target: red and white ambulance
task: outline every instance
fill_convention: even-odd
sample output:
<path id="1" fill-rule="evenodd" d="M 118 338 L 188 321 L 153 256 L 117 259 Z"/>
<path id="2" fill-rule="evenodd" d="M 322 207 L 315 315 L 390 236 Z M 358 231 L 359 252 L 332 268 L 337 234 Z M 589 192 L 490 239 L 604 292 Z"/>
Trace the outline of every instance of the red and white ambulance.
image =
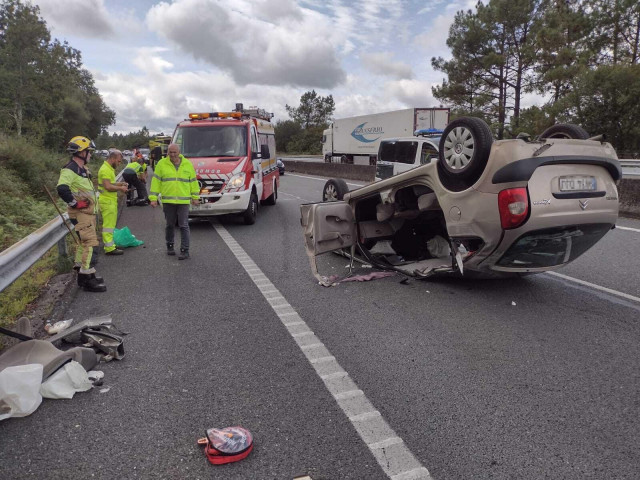
<path id="1" fill-rule="evenodd" d="M 240 214 L 247 225 L 255 223 L 259 204 L 275 205 L 277 198 L 280 178 L 275 156 L 276 148 L 274 128 L 270 121 L 273 115 L 261 109 L 255 108 L 243 109 L 242 104 L 236 104 L 236 110 L 229 112 L 190 113 L 188 119 L 178 124 L 173 135 L 173 142 L 179 145 L 183 155 L 191 161 L 195 169 L 200 188 L 200 205 L 191 207 L 189 217 L 202 217 L 229 214 Z"/>

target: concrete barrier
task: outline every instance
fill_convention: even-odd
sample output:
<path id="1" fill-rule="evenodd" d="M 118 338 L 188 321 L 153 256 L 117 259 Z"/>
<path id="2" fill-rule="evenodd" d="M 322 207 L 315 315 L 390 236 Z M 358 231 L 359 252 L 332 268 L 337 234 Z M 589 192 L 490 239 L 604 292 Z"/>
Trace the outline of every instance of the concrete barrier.
<path id="1" fill-rule="evenodd" d="M 317 162 L 289 160 L 282 158 L 286 172 L 293 172 L 333 178 L 341 178 L 347 180 L 354 180 L 372 182 L 375 176 L 375 166 Z"/>
<path id="2" fill-rule="evenodd" d="M 341 178 L 347 180 L 352 180 L 369 182 L 373 181 L 375 174 L 375 166 L 317 162 L 299 161 L 283 159 L 285 166 L 287 172 L 315 175 L 332 178 Z M 640 177 L 634 178 L 622 178 L 618 186 L 620 202 L 620 214 L 624 216 L 628 216 L 640 218 Z"/>

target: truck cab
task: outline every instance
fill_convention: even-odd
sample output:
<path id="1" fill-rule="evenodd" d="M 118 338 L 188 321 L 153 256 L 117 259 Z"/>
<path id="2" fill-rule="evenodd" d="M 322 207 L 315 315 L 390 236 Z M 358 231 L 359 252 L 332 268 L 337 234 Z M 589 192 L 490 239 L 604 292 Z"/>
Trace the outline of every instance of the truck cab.
<path id="1" fill-rule="evenodd" d="M 383 139 L 380 143 L 376 166 L 376 179 L 381 180 L 389 178 L 412 169 L 429 163 L 438 159 L 438 148 L 440 136 L 435 134 L 421 136 L 390 138 Z"/>
<path id="2" fill-rule="evenodd" d="M 272 205 L 276 203 L 279 180 L 279 173 L 275 156 L 275 138 L 274 129 L 270 122 L 271 114 L 256 108 L 247 111 L 243 110 L 241 104 L 236 104 L 236 110 L 229 112 L 190 113 L 188 119 L 178 124 L 173 135 L 173 142 L 179 145 L 183 155 L 193 163 L 200 189 L 200 205 L 190 207 L 190 217 L 203 217 L 228 214 L 239 214 L 247 225 L 255 223 L 259 204 Z"/>

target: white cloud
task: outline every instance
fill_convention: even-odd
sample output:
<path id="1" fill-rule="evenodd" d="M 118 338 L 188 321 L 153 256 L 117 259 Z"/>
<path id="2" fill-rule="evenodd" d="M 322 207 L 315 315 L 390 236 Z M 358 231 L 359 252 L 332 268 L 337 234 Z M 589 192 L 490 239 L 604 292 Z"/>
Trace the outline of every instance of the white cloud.
<path id="1" fill-rule="evenodd" d="M 114 28 L 111 21 L 103 0 L 35 0 L 31 3 L 37 4 L 40 8 L 41 14 L 46 21 L 49 27 L 55 30 L 71 33 L 78 36 L 83 36 L 89 38 L 107 38 L 114 34 Z"/>
<path id="2" fill-rule="evenodd" d="M 366 69 L 378 75 L 389 76 L 398 79 L 410 79 L 414 77 L 412 67 L 402 62 L 395 62 L 392 60 L 393 54 L 389 52 L 382 52 L 380 53 L 375 53 L 363 54 L 361 57 L 361 62 Z"/>
<path id="3" fill-rule="evenodd" d="M 287 22 L 271 23 L 271 16 L 265 14 L 261 19 L 251 8 L 252 4 L 244 0 L 236 0 L 231 8 L 217 0 L 177 0 L 170 4 L 164 2 L 152 7 L 147 14 L 147 25 L 153 25 L 156 32 L 164 37 L 181 50 L 206 63 L 227 72 L 240 84 L 287 85 L 314 88 L 331 88 L 341 83 L 345 77 L 334 47 L 326 37 L 309 35 L 318 29 L 328 32 L 331 26 L 321 14 L 287 2 L 282 6 L 288 14 Z M 261 2 L 262 14 L 271 2 Z"/>
<path id="4" fill-rule="evenodd" d="M 284 105 L 298 100 L 303 91 L 292 93 L 289 88 L 253 85 L 239 86 L 229 74 L 222 72 L 199 71 L 177 72 L 173 70 L 173 66 L 160 55 L 165 52 L 160 49 L 140 48 L 131 62 L 139 68 L 139 72 L 133 70 L 129 73 L 110 73 L 92 72 L 97 86 L 107 105 L 117 113 L 116 124 L 109 129 L 113 132 L 125 132 L 136 131 L 145 126 L 153 133 L 161 132 L 171 133 L 177 122 L 187 117 L 189 112 L 208 111 L 230 111 L 238 101 L 248 105 L 256 105 L 274 113 L 277 118 L 284 119 L 288 118 Z"/>
<path id="5" fill-rule="evenodd" d="M 439 102 L 433 98 L 431 89 L 432 83 L 419 80 L 412 80 L 402 79 L 404 80 L 392 81 L 387 83 L 384 88 L 385 96 L 396 99 L 409 107 L 427 107 L 438 106 Z"/>

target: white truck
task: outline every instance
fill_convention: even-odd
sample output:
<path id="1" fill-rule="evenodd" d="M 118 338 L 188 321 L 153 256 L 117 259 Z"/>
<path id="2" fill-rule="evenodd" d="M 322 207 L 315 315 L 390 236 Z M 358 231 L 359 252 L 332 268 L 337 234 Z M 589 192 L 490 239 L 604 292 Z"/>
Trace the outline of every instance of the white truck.
<path id="1" fill-rule="evenodd" d="M 372 165 L 376 164 L 379 146 L 382 139 L 392 137 L 407 137 L 412 136 L 417 132 L 442 131 L 449 122 L 450 108 L 412 108 L 400 110 L 340 119 L 336 119 L 323 133 L 323 155 L 326 162 L 331 162 L 338 158 L 341 163 L 364 163 Z"/>

